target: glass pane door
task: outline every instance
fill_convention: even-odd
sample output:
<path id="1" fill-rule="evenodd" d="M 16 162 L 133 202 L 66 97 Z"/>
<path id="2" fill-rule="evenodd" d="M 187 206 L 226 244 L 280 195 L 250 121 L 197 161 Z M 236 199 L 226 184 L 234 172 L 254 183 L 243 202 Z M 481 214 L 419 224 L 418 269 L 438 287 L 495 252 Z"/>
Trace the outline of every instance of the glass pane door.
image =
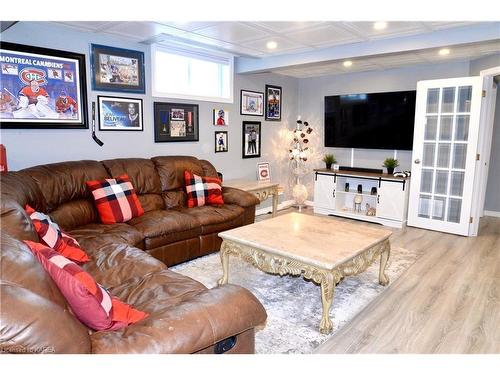
<path id="1" fill-rule="evenodd" d="M 480 94 L 476 94 L 481 88 L 479 76 L 454 79 L 418 82 L 414 143 L 414 159 L 410 197 L 410 206 L 408 224 L 421 227 L 461 234 L 467 234 L 472 190 L 468 184 L 472 184 L 474 176 L 475 156 L 479 123 Z M 473 100 L 479 101 L 476 105 L 472 105 Z"/>

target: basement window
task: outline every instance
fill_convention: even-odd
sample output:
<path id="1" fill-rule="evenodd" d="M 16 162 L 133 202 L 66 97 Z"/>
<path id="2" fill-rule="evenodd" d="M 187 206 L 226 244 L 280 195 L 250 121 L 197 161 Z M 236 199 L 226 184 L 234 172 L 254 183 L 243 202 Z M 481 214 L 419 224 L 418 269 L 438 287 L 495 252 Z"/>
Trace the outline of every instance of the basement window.
<path id="1" fill-rule="evenodd" d="M 152 51 L 152 70 L 153 96 L 219 102 L 233 103 L 233 56 L 168 48 L 153 46 Z"/>

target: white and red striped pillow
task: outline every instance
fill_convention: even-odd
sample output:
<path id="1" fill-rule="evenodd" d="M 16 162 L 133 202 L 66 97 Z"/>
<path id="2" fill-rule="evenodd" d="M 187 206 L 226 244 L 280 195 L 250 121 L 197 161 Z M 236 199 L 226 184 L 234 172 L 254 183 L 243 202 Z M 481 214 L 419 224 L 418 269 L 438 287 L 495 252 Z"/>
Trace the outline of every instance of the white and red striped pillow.
<path id="1" fill-rule="evenodd" d="M 133 186 L 129 179 L 128 175 L 125 174 L 112 179 L 107 179 L 100 181 L 95 180 L 85 182 L 93 195 L 98 212 L 102 223 L 107 224 L 126 222 L 134 217 L 141 216 L 144 212 L 136 194 Z"/>
<path id="2" fill-rule="evenodd" d="M 190 172 L 186 170 L 184 173 L 185 183 L 185 187 L 188 198 L 187 203 L 189 209 L 197 206 L 212 205 L 224 205 L 222 194 L 221 180 L 214 177 L 202 177 Z"/>
<path id="3" fill-rule="evenodd" d="M 41 240 L 47 245 L 65 257 L 74 261 L 81 263 L 89 261 L 89 257 L 74 238 L 68 235 L 63 231 L 60 228 L 56 223 L 51 220 L 49 216 L 40 212 L 36 211 L 27 204 L 25 208 L 26 213 L 30 216 L 36 231 Z"/>

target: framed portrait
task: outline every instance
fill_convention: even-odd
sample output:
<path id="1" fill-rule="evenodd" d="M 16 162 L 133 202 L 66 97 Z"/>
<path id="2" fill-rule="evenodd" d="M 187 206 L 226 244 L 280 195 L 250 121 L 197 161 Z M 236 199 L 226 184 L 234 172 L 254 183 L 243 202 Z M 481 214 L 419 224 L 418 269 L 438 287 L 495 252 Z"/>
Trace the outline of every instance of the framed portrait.
<path id="1" fill-rule="evenodd" d="M 216 131 L 215 134 L 215 151 L 216 153 L 223 152 L 227 152 L 228 150 L 228 132 L 226 131 Z"/>
<path id="2" fill-rule="evenodd" d="M 263 162 L 257 164 L 257 180 L 260 181 L 270 181 L 271 177 L 270 173 L 270 169 L 269 162 Z"/>
<path id="3" fill-rule="evenodd" d="M 229 125 L 229 111 L 223 108 L 214 108 L 212 112 L 213 112 L 213 116 L 212 117 L 213 121 L 213 125 L 218 126 L 225 126 Z"/>
<path id="4" fill-rule="evenodd" d="M 246 90 L 241 90 L 240 97 L 240 114 L 243 115 L 259 116 L 263 116 L 264 112 L 264 93 Z"/>
<path id="5" fill-rule="evenodd" d="M 117 97 L 97 96 L 98 107 L 99 129 L 101 131 L 143 131 L 143 110 L 142 99 Z"/>
<path id="6" fill-rule="evenodd" d="M 102 91 L 124 92 L 145 94 L 144 52 L 93 44 L 92 43 L 91 48 L 92 84 L 93 90 Z"/>
<path id="7" fill-rule="evenodd" d="M 85 59 L 85 55 L 76 53 L 10 43 L 0 42 L 0 128 L 29 129 L 88 129 L 87 112 L 87 101 Z"/>
<path id="8" fill-rule="evenodd" d="M 253 121 L 243 121 L 243 125 L 242 156 L 244 158 L 253 158 L 260 157 L 261 147 L 261 122 Z"/>
<path id="9" fill-rule="evenodd" d="M 199 106 L 196 104 L 174 103 L 154 102 L 154 122 L 155 142 L 172 142 L 195 141 L 199 141 Z"/>
<path id="10" fill-rule="evenodd" d="M 268 121 L 281 121 L 281 115 L 282 93 L 282 88 L 278 86 L 270 85 L 265 85 L 265 92 L 266 98 L 265 119 Z"/>

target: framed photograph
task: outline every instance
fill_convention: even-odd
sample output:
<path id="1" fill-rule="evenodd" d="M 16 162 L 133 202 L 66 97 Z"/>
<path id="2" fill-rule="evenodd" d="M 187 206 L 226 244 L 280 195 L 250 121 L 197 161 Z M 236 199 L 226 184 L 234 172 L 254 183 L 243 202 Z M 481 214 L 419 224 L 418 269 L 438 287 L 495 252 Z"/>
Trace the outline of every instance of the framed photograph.
<path id="1" fill-rule="evenodd" d="M 251 158 L 260 157 L 261 147 L 261 122 L 251 121 L 243 121 L 243 128 L 242 157 L 245 158 Z"/>
<path id="2" fill-rule="evenodd" d="M 243 115 L 259 116 L 263 116 L 264 112 L 264 93 L 260 92 L 256 92 L 247 90 L 241 90 L 240 99 L 240 114 Z"/>
<path id="3" fill-rule="evenodd" d="M 97 96 L 98 106 L 99 130 L 102 131 L 143 131 L 143 110 L 142 99 L 117 97 Z"/>
<path id="4" fill-rule="evenodd" d="M 215 134 L 215 151 L 216 153 L 223 152 L 227 152 L 228 150 L 228 132 L 226 131 L 216 131 Z"/>
<path id="5" fill-rule="evenodd" d="M 85 60 L 85 55 L 75 53 L 3 42 L 0 42 L 0 128 L 29 129 L 88 129 Z"/>
<path id="6" fill-rule="evenodd" d="M 257 177 L 258 181 L 270 181 L 271 177 L 270 173 L 270 169 L 269 162 L 263 162 L 257 164 Z"/>
<path id="7" fill-rule="evenodd" d="M 195 141 L 199 141 L 199 106 L 196 104 L 174 103 L 154 102 L 154 122 L 155 142 L 172 142 Z"/>
<path id="8" fill-rule="evenodd" d="M 143 52 L 100 45 L 92 44 L 91 46 L 92 86 L 93 90 L 102 91 L 124 92 L 144 94 L 145 90 L 144 56 Z"/>
<path id="9" fill-rule="evenodd" d="M 218 126 L 225 126 L 229 125 L 229 111 L 223 108 L 217 108 L 213 109 L 213 125 Z"/>
<path id="10" fill-rule="evenodd" d="M 282 92 L 282 88 L 278 86 L 270 85 L 265 85 L 266 102 L 265 119 L 268 121 L 281 121 L 281 114 Z"/>

